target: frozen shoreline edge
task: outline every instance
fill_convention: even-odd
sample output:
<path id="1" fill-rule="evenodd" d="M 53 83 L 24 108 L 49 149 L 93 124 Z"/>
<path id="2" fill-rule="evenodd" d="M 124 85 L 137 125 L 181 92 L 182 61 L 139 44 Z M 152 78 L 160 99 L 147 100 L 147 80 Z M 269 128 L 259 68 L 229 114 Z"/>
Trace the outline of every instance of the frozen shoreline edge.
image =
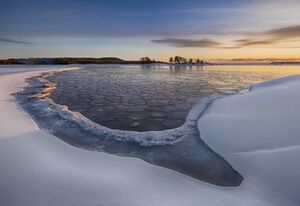
<path id="1" fill-rule="evenodd" d="M 83 127 L 92 132 L 96 134 L 110 133 L 115 134 L 115 139 L 122 142 L 125 141 L 130 141 L 139 143 L 142 146 L 167 145 L 172 145 L 177 143 L 184 138 L 184 132 L 188 132 L 191 128 L 195 126 L 196 122 L 205 111 L 206 108 L 214 101 L 218 99 L 237 94 L 240 92 L 232 92 L 214 93 L 210 95 L 203 97 L 199 101 L 195 103 L 188 113 L 185 119 L 184 124 L 178 127 L 170 129 L 158 131 L 148 131 L 142 132 L 121 130 L 108 128 L 92 121 L 81 113 L 72 111 L 68 109 L 67 105 L 61 105 L 56 103 L 49 97 L 56 88 L 56 85 L 52 83 L 47 80 L 48 77 L 60 72 L 65 71 L 63 70 L 59 71 L 42 73 L 42 74 L 38 76 L 28 78 L 26 81 L 29 85 L 23 88 L 23 90 L 30 88 L 29 92 L 25 91 L 25 95 L 29 98 L 36 99 L 42 103 L 48 104 L 59 111 L 61 116 L 69 119 L 78 123 Z M 22 90 L 14 95 L 18 96 L 18 94 L 23 95 Z M 31 94 L 27 95 L 32 91 L 32 96 Z"/>
<path id="2" fill-rule="evenodd" d="M 27 80 L 29 84 L 22 92 L 17 93 L 16 97 L 19 103 L 36 121 L 39 126 L 43 129 L 72 145 L 89 150 L 102 151 L 122 156 L 136 157 L 144 160 L 150 163 L 169 168 L 198 179 L 221 186 L 236 186 L 240 185 L 243 179 L 222 157 L 208 147 L 201 139 L 197 130 L 196 123 L 201 115 L 212 100 L 221 98 L 230 95 L 230 93 L 213 94 L 201 99 L 190 111 L 183 126 L 174 129 L 159 131 L 141 132 L 123 131 L 110 129 L 93 122 L 79 113 L 68 110 L 66 106 L 58 105 L 53 102 L 48 96 L 54 90 L 55 86 L 47 81 L 43 76 L 53 75 L 50 73 L 45 73 L 40 76 L 34 77 Z M 160 152 L 160 157 L 155 154 Z M 212 170 L 216 171 L 213 173 L 209 172 Z M 190 162 L 185 160 L 190 158 Z"/>

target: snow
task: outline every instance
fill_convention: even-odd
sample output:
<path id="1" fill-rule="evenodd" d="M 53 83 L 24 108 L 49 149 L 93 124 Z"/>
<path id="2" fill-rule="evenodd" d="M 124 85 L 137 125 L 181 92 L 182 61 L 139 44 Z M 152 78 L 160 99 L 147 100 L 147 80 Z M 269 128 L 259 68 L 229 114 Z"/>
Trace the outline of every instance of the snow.
<path id="1" fill-rule="evenodd" d="M 12 74 L 17 73 L 21 73 L 33 71 L 38 70 L 43 70 L 47 71 L 52 68 L 53 69 L 57 68 L 57 66 L 46 66 L 28 65 L 21 65 L 23 66 L 17 65 L 8 65 L 10 66 L 4 65 L 0 65 L 0 75 Z M 69 65 L 68 67 L 74 67 L 74 65 L 70 66 Z M 67 67 L 67 66 L 64 67 L 66 68 Z"/>
<path id="2" fill-rule="evenodd" d="M 298 205 L 300 204 L 300 165 L 298 164 L 300 160 L 300 129 L 299 125 L 300 119 L 300 76 L 291 76 L 255 85 L 251 88 L 251 92 L 232 96 L 217 100 L 212 104 L 198 122 L 198 127 L 200 131 L 201 137 L 208 145 L 222 156 L 238 171 L 247 179 L 254 179 L 264 185 L 266 189 L 283 198 Z"/>
<path id="3" fill-rule="evenodd" d="M 295 195 L 299 190 L 299 151 L 297 137 L 293 136 L 297 131 L 293 123 L 286 128 L 289 115 L 296 121 L 297 117 L 297 104 L 300 100 L 297 91 L 300 87 L 300 77 L 271 85 L 259 87 L 254 87 L 252 92 L 216 100 L 199 121 L 200 132 L 206 142 L 226 159 L 240 172 L 244 175 L 245 180 L 241 186 L 236 188 L 223 188 L 208 184 L 165 168 L 154 166 L 136 158 L 120 157 L 100 152 L 88 151 L 71 146 L 55 137 L 40 130 L 27 114 L 17 105 L 11 93 L 18 91 L 25 85 L 25 78 L 37 75 L 46 70 L 50 71 L 62 69 L 59 67 L 55 68 L 18 71 L 18 73 L 9 74 L 9 66 L 4 74 L 0 78 L 0 205 L 13 206 L 23 205 L 27 206 L 78 205 L 123 205 L 150 205 L 161 205 L 165 206 L 188 205 L 225 206 L 229 205 L 250 206 L 299 205 L 299 200 Z M 283 120 L 280 134 L 276 124 L 266 122 L 275 120 L 279 114 Z M 259 129 L 265 134 L 269 134 L 268 139 L 276 142 L 271 144 L 260 135 Z M 267 112 L 262 108 L 267 104 L 260 98 L 267 98 L 273 103 L 266 106 Z M 258 129 L 253 130 L 249 129 L 248 124 Z M 282 140 L 283 131 L 288 139 Z M 266 131 L 261 125 L 266 123 Z M 260 113 L 255 114 L 257 108 Z M 278 135 L 272 138 L 272 134 Z M 274 104 L 277 100 L 279 104 Z M 281 111 L 277 113 L 279 107 Z"/>

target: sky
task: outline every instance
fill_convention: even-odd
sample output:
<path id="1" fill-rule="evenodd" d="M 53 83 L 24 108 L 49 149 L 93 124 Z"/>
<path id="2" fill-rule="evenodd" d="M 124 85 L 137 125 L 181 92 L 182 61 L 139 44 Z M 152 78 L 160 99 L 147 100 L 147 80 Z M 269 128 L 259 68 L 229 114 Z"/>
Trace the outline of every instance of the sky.
<path id="1" fill-rule="evenodd" d="M 143 56 L 147 56 L 160 60 L 166 60 L 171 56 L 179 55 L 186 57 L 217 60 L 226 59 L 242 60 L 247 59 L 300 59 L 300 0 L 294 0 L 160 0 L 147 1 L 143 0 L 49 0 L 0 0 L 0 58 L 45 57 L 118 57 L 130 60 L 136 60 Z"/>

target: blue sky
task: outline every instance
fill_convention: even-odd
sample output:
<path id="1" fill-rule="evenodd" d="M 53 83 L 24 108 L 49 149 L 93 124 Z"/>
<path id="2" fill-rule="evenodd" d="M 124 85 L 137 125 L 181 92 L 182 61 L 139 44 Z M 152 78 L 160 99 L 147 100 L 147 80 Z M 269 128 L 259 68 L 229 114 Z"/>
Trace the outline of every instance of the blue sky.
<path id="1" fill-rule="evenodd" d="M 117 56 L 127 59 L 137 59 L 141 56 L 151 56 L 158 59 L 165 59 L 169 56 L 178 54 L 195 57 L 212 58 L 246 58 L 255 57 L 255 50 L 259 50 L 262 58 L 273 57 L 285 57 L 287 48 L 294 58 L 298 50 L 298 31 L 300 2 L 296 0 L 281 1 L 277 0 L 270 1 L 262 0 L 211 0 L 207 1 L 191 0 L 154 0 L 150 1 L 138 0 L 82 0 L 48 1 L 26 0 L 1 0 L 0 5 L 0 58 L 17 57 L 29 57 L 84 56 L 98 57 L 103 56 Z M 267 33 L 282 29 L 288 32 L 292 29 L 293 34 L 289 33 L 290 39 L 282 38 L 287 34 L 277 35 Z M 292 39 L 293 44 L 289 43 Z"/>

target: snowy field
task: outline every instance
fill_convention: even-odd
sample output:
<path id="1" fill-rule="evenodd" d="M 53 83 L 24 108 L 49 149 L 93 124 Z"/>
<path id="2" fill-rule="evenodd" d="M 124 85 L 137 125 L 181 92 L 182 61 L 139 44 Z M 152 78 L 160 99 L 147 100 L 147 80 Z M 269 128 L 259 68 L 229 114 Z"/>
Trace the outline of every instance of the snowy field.
<path id="1" fill-rule="evenodd" d="M 41 68 L 37 67 L 30 71 L 25 67 L 16 71 L 9 68 L 1 68 L 0 87 L 0 205 L 11 206 L 40 206 L 65 205 L 69 206 L 94 205 L 100 206 L 113 205 L 127 206 L 153 205 L 172 206 L 177 205 L 236 206 L 279 206 L 300 205 L 300 199 L 298 195 L 300 191 L 300 167 L 298 163 L 300 159 L 300 128 L 298 124 L 300 117 L 299 105 L 300 101 L 300 77 L 298 76 L 273 81 L 253 87 L 252 92 L 223 98 L 215 101 L 208 109 L 198 122 L 198 126 L 203 139 L 206 143 L 229 162 L 245 179 L 240 187 L 232 188 L 223 188 L 199 181 L 171 170 L 149 164 L 139 159 L 126 157 L 120 157 L 100 152 L 87 151 L 69 145 L 55 137 L 40 130 L 32 120 L 16 103 L 14 97 L 9 94 L 19 91 L 26 85 L 25 78 L 37 75 L 45 71 L 61 70 L 61 67 Z"/>

